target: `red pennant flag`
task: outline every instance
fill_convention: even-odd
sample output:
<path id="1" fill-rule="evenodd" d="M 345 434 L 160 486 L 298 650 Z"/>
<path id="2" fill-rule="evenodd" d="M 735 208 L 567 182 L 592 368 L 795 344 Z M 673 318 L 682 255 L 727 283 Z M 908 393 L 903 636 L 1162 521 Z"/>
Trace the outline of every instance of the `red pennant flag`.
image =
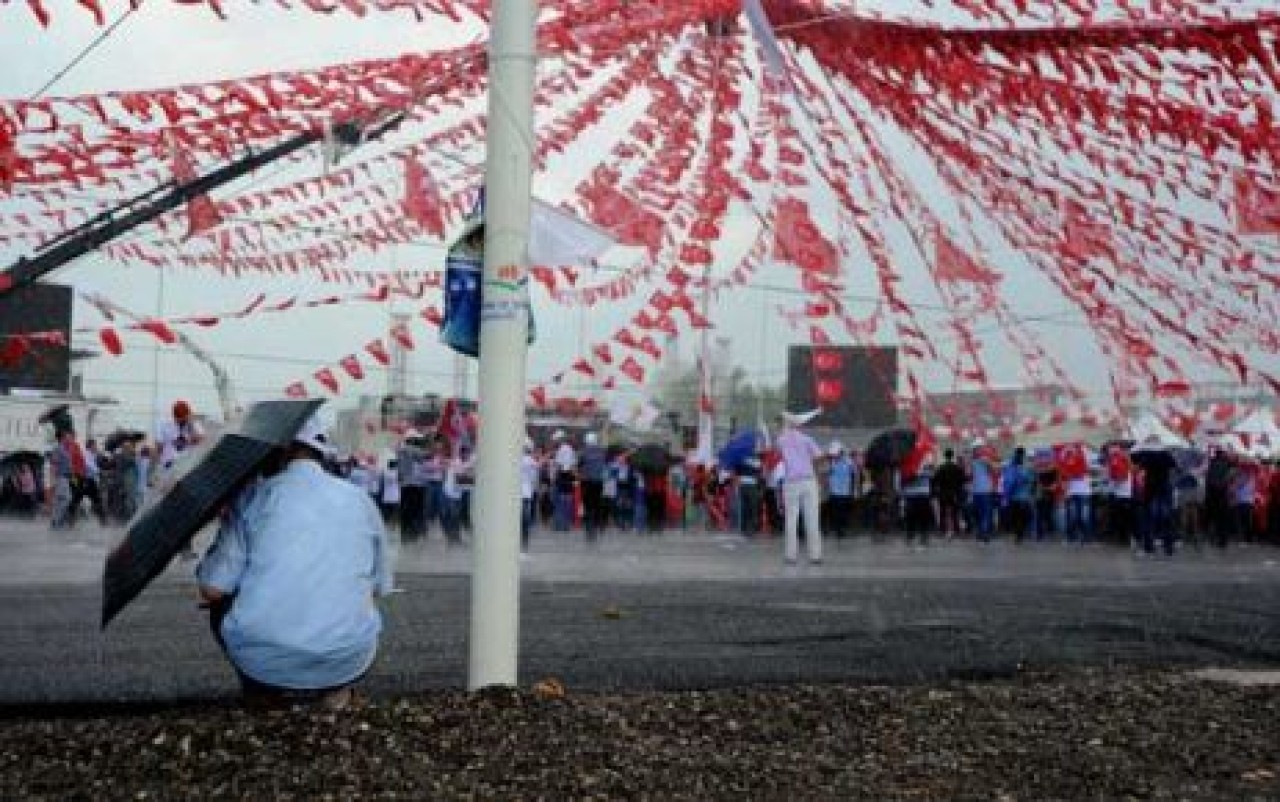
<path id="1" fill-rule="evenodd" d="M 980 265 L 967 253 L 954 244 L 942 231 L 938 230 L 935 235 L 935 257 L 933 271 L 935 279 L 942 282 L 963 283 L 993 284 L 1001 278 L 999 274 Z"/>
<path id="2" fill-rule="evenodd" d="M 643 340 L 636 345 L 637 349 L 655 359 L 661 359 L 662 355 L 661 349 L 657 346 L 652 337 L 646 336 Z"/>
<path id="3" fill-rule="evenodd" d="M 592 348 L 592 350 L 594 355 L 603 363 L 607 365 L 611 365 L 613 360 L 610 350 L 607 343 L 600 343 Z"/>
<path id="4" fill-rule="evenodd" d="M 572 369 L 587 376 L 591 377 L 595 377 L 595 371 L 593 368 L 585 359 L 580 358 L 572 364 Z"/>
<path id="5" fill-rule="evenodd" d="M 378 338 L 366 344 L 364 348 L 367 353 L 378 363 L 385 366 L 390 364 L 390 356 L 381 338 Z"/>
<path id="6" fill-rule="evenodd" d="M 531 389 L 529 393 L 531 399 L 538 408 L 545 408 L 547 405 L 547 394 L 544 386 L 540 385 Z"/>
<path id="7" fill-rule="evenodd" d="M 642 366 L 632 357 L 628 356 L 619 366 L 620 371 L 637 384 L 643 384 L 645 375 Z"/>
<path id="8" fill-rule="evenodd" d="M 163 321 L 151 319 L 137 324 L 138 328 L 151 334 L 164 344 L 169 345 L 173 344 L 178 340 L 174 333 Z"/>
<path id="9" fill-rule="evenodd" d="M 120 337 L 113 328 L 104 328 L 99 331 L 99 338 L 107 352 L 113 356 L 119 356 L 124 351 Z"/>
<path id="10" fill-rule="evenodd" d="M 1065 249 L 1068 254 L 1083 259 L 1105 254 L 1111 251 L 1111 232 L 1109 227 L 1091 218 L 1087 210 L 1076 201 L 1067 201 L 1065 205 L 1065 223 L 1064 227 Z"/>
<path id="11" fill-rule="evenodd" d="M 340 365 L 347 374 L 354 380 L 362 380 L 364 376 L 363 366 L 360 363 L 356 355 L 352 354 L 344 357 L 339 361 Z"/>
<path id="12" fill-rule="evenodd" d="M 1280 235 L 1280 187 L 1265 187 L 1260 185 L 1250 173 L 1240 170 L 1235 173 L 1233 181 L 1237 232 L 1243 235 Z"/>
<path id="13" fill-rule="evenodd" d="M 303 382 L 297 381 L 287 386 L 284 390 L 284 395 L 289 398 L 307 398 L 307 392 Z"/>
<path id="14" fill-rule="evenodd" d="M 324 387 L 335 395 L 339 394 L 339 384 L 337 379 L 332 370 L 326 367 L 319 370 L 313 374 L 315 379 Z"/>
<path id="15" fill-rule="evenodd" d="M 1185 397 L 1191 394 L 1192 388 L 1188 382 L 1183 380 L 1172 380 L 1155 385 L 1155 395 L 1160 398 L 1166 398 Z"/>
<path id="16" fill-rule="evenodd" d="M 699 411 L 703 414 L 712 415 L 715 411 L 715 406 L 710 396 L 705 393 L 701 393 L 699 397 Z"/>
<path id="17" fill-rule="evenodd" d="M 432 305 L 424 308 L 420 314 L 422 318 L 430 324 L 436 327 L 440 326 L 443 320 L 442 314 L 437 306 Z"/>
<path id="18" fill-rule="evenodd" d="M 389 336 L 405 349 L 410 350 L 414 350 L 414 342 L 406 324 L 402 322 L 398 322 L 391 327 L 389 331 Z"/>
<path id="19" fill-rule="evenodd" d="M 0 366 L 16 366 L 29 350 L 29 344 L 26 337 L 19 335 L 9 335 L 0 349 Z"/>

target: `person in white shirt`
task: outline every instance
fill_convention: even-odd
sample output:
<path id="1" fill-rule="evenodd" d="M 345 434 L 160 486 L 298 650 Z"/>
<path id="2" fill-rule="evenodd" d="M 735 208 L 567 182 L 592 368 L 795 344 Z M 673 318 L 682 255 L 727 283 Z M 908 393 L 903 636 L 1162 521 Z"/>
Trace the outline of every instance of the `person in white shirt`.
<path id="1" fill-rule="evenodd" d="M 800 518 L 803 514 L 809 562 L 816 564 L 822 563 L 822 536 L 820 520 L 820 495 L 815 462 L 823 459 L 823 451 L 812 438 L 800 430 L 797 416 L 783 415 L 782 422 L 785 427 L 776 444 L 785 472 L 783 483 L 785 525 L 784 530 L 784 557 L 788 564 L 795 564 L 799 556 L 798 533 Z"/>
<path id="2" fill-rule="evenodd" d="M 321 701 L 328 706 L 342 707 L 350 700 L 350 686 L 366 674 L 375 658 L 383 622 L 374 600 L 391 592 L 392 584 L 384 526 L 367 493 L 326 472 L 322 464 L 329 451 L 328 438 L 320 421 L 313 417 L 285 450 L 284 469 L 242 491 L 197 572 L 201 597 L 209 606 L 214 634 L 233 665 L 249 700 L 272 704 L 300 699 Z"/>
<path id="3" fill-rule="evenodd" d="M 571 529 L 575 516 L 575 493 L 577 462 L 577 452 L 561 430 L 553 434 L 553 440 L 558 443 L 553 460 L 554 526 L 557 531 L 566 532 Z"/>
<path id="4" fill-rule="evenodd" d="M 531 440 L 526 439 L 521 459 L 520 475 L 522 504 L 521 509 L 521 547 L 524 552 L 528 552 L 532 524 L 534 517 L 534 498 L 539 478 L 540 468 L 539 462 L 533 453 L 533 444 Z"/>
<path id="5" fill-rule="evenodd" d="M 161 422 L 157 429 L 156 440 L 158 451 L 158 470 L 168 471 L 182 453 L 203 441 L 205 434 L 202 428 L 194 418 L 191 406 L 184 400 L 177 400 L 172 407 L 172 417 Z"/>
<path id="6" fill-rule="evenodd" d="M 466 445 L 459 447 L 457 455 L 449 461 L 442 489 L 445 507 L 445 520 L 443 526 L 447 544 L 452 545 L 461 544 L 461 527 L 469 523 L 468 506 L 474 482 L 475 457 Z"/>
<path id="7" fill-rule="evenodd" d="M 399 508 L 401 501 L 401 491 L 397 461 L 392 459 L 380 470 L 378 504 L 384 521 L 388 526 L 396 524 L 399 520 Z"/>

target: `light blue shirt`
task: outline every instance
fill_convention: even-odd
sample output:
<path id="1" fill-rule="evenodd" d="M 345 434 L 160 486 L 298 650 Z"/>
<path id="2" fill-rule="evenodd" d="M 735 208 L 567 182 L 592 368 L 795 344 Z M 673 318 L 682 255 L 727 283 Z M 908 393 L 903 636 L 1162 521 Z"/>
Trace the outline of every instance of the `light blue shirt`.
<path id="1" fill-rule="evenodd" d="M 847 456 L 842 456 L 831 463 L 828 479 L 828 490 L 831 495 L 843 497 L 854 495 L 854 480 L 856 471 L 852 460 Z"/>
<path id="2" fill-rule="evenodd" d="M 391 590 L 384 527 L 378 510 L 365 492 L 326 472 L 312 460 L 294 460 L 285 470 L 242 493 L 197 571 L 199 582 L 236 596 L 222 624 L 222 635 L 231 659 L 244 674 L 263 683 L 294 689 L 328 688 L 354 681 L 368 669 L 375 657 L 382 620 L 373 599 Z"/>

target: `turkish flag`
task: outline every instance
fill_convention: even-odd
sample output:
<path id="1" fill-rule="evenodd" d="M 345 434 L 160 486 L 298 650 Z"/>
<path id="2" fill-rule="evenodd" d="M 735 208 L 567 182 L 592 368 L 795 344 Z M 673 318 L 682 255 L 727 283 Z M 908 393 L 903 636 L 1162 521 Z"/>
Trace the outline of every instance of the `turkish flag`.
<path id="1" fill-rule="evenodd" d="M 187 239 L 215 228 L 224 221 L 217 207 L 207 194 L 201 194 L 193 197 L 187 202 L 188 224 Z M 172 175 L 177 183 L 186 184 L 196 180 L 198 176 L 187 150 L 177 143 L 170 141 Z"/>
<path id="2" fill-rule="evenodd" d="M 1280 235 L 1280 186 L 1265 187 L 1261 185 L 1247 172 L 1241 170 L 1236 172 L 1233 178 L 1237 233 L 1244 235 Z"/>
<path id="3" fill-rule="evenodd" d="M 419 225 L 425 232 L 439 236 L 444 234 L 444 221 L 442 211 L 445 206 L 438 184 L 428 170 L 415 158 L 408 158 L 405 162 L 405 192 L 402 204 L 406 217 Z"/>
<path id="4" fill-rule="evenodd" d="M 806 271 L 811 271 L 827 275 L 835 275 L 839 268 L 839 255 L 837 249 L 826 237 L 813 220 L 807 203 L 799 198 L 785 197 L 778 202 L 775 221 L 774 257 L 780 261 L 788 262 Z"/>
<path id="5" fill-rule="evenodd" d="M 918 474 L 924 462 L 934 450 L 934 441 L 931 433 L 927 427 L 917 426 L 915 432 L 916 436 L 914 445 L 910 452 L 904 457 L 900 468 L 900 475 L 905 479 L 913 478 Z"/>
<path id="6" fill-rule="evenodd" d="M 1057 453 L 1057 461 L 1059 469 L 1063 478 L 1068 481 L 1083 478 L 1087 475 L 1088 470 L 1087 459 L 1082 444 L 1076 443 L 1062 446 Z"/>

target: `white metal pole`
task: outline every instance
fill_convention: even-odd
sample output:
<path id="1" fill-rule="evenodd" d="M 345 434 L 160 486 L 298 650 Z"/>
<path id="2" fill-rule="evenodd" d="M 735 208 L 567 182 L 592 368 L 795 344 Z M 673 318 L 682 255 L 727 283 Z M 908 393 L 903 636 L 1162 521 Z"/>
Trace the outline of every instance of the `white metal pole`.
<path id="1" fill-rule="evenodd" d="M 533 142 L 533 92 L 536 64 L 536 0 L 497 0 L 493 3 L 489 59 L 489 90 L 485 184 L 485 255 L 478 388 L 480 422 L 477 453 L 469 651 L 468 689 L 516 684 L 519 608 L 520 455 L 525 433 L 525 389 L 528 319 L 527 251 L 531 208 L 531 161 Z"/>

